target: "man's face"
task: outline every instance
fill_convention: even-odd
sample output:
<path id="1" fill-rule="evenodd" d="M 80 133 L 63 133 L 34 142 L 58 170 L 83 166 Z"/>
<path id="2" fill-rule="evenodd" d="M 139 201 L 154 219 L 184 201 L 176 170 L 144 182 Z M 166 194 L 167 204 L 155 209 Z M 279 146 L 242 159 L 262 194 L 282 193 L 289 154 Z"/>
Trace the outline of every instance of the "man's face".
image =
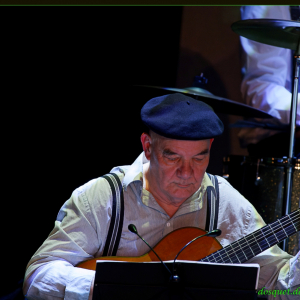
<path id="1" fill-rule="evenodd" d="M 174 204 L 180 204 L 198 190 L 201 184 L 205 172 L 209 162 L 210 147 L 213 139 L 194 141 L 174 140 L 155 135 L 154 140 L 149 137 L 150 141 L 148 151 L 146 148 L 145 155 L 150 161 L 149 177 L 151 184 L 150 189 L 154 196 L 162 197 L 169 200 Z"/>

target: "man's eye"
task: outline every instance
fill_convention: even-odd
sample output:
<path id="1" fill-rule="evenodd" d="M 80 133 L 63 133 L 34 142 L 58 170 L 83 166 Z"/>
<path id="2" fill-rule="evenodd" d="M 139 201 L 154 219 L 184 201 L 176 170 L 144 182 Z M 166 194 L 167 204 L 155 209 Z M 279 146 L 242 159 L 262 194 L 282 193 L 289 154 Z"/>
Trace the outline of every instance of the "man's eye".
<path id="1" fill-rule="evenodd" d="M 170 161 L 175 161 L 179 158 L 178 157 L 170 156 L 164 156 Z"/>
<path id="2" fill-rule="evenodd" d="M 177 160 L 177 158 L 175 157 L 166 157 L 170 160 L 173 161 Z"/>
<path id="3" fill-rule="evenodd" d="M 195 160 L 200 162 L 201 160 L 202 162 L 203 158 L 194 158 Z"/>

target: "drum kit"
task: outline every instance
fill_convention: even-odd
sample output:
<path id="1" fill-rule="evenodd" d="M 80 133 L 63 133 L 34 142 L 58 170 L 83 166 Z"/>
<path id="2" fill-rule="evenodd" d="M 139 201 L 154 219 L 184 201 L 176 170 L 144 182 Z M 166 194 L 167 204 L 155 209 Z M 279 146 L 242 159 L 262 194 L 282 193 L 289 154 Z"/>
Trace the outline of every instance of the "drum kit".
<path id="1" fill-rule="evenodd" d="M 232 155 L 224 158 L 224 169 L 223 176 L 251 202 L 256 208 L 266 223 L 270 223 L 274 221 L 278 218 L 291 212 L 299 207 L 300 189 L 300 159 L 294 158 L 294 151 L 298 93 L 298 85 L 300 58 L 300 22 L 287 20 L 263 19 L 254 19 L 250 20 L 243 20 L 233 23 L 231 29 L 239 35 L 257 42 L 279 47 L 287 48 L 294 51 L 294 59 L 295 71 L 291 103 L 290 118 L 290 125 L 279 127 L 267 122 L 242 121 L 236 126 L 260 127 L 288 131 L 290 135 L 289 146 L 289 152 L 286 157 L 278 158 L 257 158 Z M 218 97 L 203 89 L 201 85 L 183 89 L 152 86 L 142 86 L 143 88 L 164 90 L 168 92 L 179 92 L 204 102 L 211 106 L 216 112 L 253 118 L 270 119 L 274 117 L 267 113 L 244 104 L 220 97 Z M 299 231 L 297 234 L 285 240 L 281 247 L 294 256 L 300 249 Z M 200 83 L 204 77 L 201 76 L 197 78 Z"/>

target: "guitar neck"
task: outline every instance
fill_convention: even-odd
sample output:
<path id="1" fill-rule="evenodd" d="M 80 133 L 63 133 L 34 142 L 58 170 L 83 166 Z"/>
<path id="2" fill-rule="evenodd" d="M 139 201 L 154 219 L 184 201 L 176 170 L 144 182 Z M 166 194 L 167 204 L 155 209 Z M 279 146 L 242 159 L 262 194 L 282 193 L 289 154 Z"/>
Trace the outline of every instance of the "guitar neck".
<path id="1" fill-rule="evenodd" d="M 265 226 L 246 236 L 223 248 L 211 254 L 200 260 L 204 262 L 227 263 L 242 263 L 247 261 L 262 252 L 279 243 L 288 237 L 294 234 L 300 230 L 300 208 L 295 211 L 285 216 L 270 224 Z"/>

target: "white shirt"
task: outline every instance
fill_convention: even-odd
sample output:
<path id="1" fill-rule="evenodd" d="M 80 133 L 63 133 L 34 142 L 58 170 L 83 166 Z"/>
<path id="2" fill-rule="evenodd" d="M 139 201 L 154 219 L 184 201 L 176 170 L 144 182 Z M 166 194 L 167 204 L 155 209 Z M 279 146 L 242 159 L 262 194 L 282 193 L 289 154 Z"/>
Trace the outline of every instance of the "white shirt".
<path id="1" fill-rule="evenodd" d="M 265 119 L 264 122 L 268 122 L 274 124 L 289 124 L 291 102 L 292 96 L 291 92 L 292 82 L 292 50 L 256 42 L 243 37 L 240 37 L 244 58 L 243 66 L 244 76 L 241 86 L 241 90 L 243 98 L 246 104 L 253 107 L 264 111 L 275 117 L 276 120 Z M 248 19 L 278 19 L 291 20 L 289 6 L 243 6 L 241 9 L 241 17 L 243 20 Z M 238 135 L 242 147 L 246 147 L 249 144 L 255 144 L 261 140 L 277 133 L 278 131 L 259 128 L 242 128 Z M 300 105 L 298 104 L 297 113 L 297 125 L 300 125 Z M 300 97 L 298 95 L 298 102 L 299 104 Z"/>
<path id="2" fill-rule="evenodd" d="M 46 240 L 29 261 L 26 272 L 23 290 L 28 299 L 37 299 L 52 300 L 63 299 L 67 300 L 76 299 L 84 300 L 88 299 L 91 283 L 95 275 L 95 271 L 74 267 L 81 262 L 102 255 L 107 233 L 110 223 L 112 196 L 109 186 L 105 179 L 100 177 L 89 182 L 74 191 L 71 197 L 63 206 L 58 215 L 54 228 Z M 180 206 L 178 210 L 172 218 L 159 206 L 154 198 L 147 190 L 143 189 L 143 170 L 148 162 L 142 153 L 131 166 L 124 166 L 115 168 L 111 171 L 118 173 L 123 182 L 125 212 L 123 229 L 119 246 L 116 256 L 140 256 L 150 251 L 147 247 L 135 234 L 129 232 L 128 227 L 130 223 L 135 224 L 140 234 L 153 247 L 167 234 L 176 229 L 189 226 L 201 228 L 205 228 L 206 216 L 206 188 L 212 184 L 206 173 L 200 188 Z M 225 179 L 218 177 L 220 196 L 218 227 L 223 232 L 217 239 L 223 247 L 246 235 L 262 227 L 265 224 L 252 205 L 229 184 Z M 247 262 L 259 263 L 261 267 L 259 283 L 259 288 L 274 289 L 300 286 L 300 265 L 299 256 L 293 257 L 274 246 Z"/>

